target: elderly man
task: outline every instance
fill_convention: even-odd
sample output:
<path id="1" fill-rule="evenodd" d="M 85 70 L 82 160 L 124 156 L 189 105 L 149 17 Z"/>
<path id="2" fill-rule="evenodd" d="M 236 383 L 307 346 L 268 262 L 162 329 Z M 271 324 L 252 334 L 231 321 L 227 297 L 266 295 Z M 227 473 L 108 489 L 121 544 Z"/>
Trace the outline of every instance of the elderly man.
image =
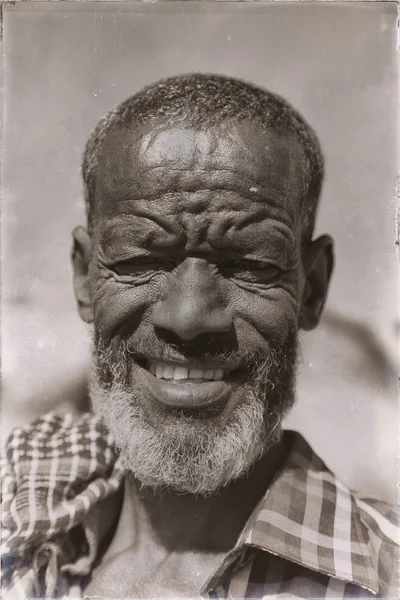
<path id="1" fill-rule="evenodd" d="M 286 101 L 270 92 L 232 78 L 202 74 L 173 77 L 153 84 L 125 101 L 98 124 L 87 144 L 83 166 L 89 227 L 73 230 L 74 287 L 81 317 L 93 331 L 93 351 L 90 393 L 94 412 L 77 421 L 51 414 L 13 433 L 9 441 L 5 469 L 3 571 L 9 597 L 128 597 L 295 598 L 396 597 L 396 522 L 392 511 L 381 502 L 363 500 L 340 484 L 299 434 L 281 429 L 281 420 L 293 404 L 298 331 L 316 327 L 323 309 L 333 265 L 333 241 L 328 235 L 312 239 L 323 174 L 323 157 L 314 131 Z"/>

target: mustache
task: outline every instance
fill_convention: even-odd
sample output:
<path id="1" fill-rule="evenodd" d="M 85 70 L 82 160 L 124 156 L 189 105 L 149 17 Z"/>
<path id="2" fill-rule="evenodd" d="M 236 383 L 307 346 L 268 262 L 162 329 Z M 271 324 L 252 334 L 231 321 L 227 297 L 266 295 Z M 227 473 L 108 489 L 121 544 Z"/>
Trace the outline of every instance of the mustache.
<path id="1" fill-rule="evenodd" d="M 150 360 L 169 362 L 185 363 L 189 360 L 192 368 L 203 368 L 206 363 L 212 364 L 213 368 L 220 368 L 225 371 L 246 370 L 251 376 L 259 376 L 261 372 L 272 371 L 276 377 L 282 376 L 291 369 L 296 362 L 297 350 L 297 332 L 290 332 L 285 341 L 280 343 L 271 339 L 267 350 L 247 350 L 240 347 L 223 349 L 220 343 L 215 347 L 209 342 L 202 344 L 197 343 L 192 345 L 185 342 L 178 347 L 152 335 L 136 334 L 124 336 L 116 336 L 108 343 L 99 336 L 95 336 L 94 343 L 94 349 L 99 365 L 108 366 L 108 370 L 120 373 L 126 369 L 130 360 L 144 363 Z"/>
<path id="2" fill-rule="evenodd" d="M 220 368 L 226 371 L 232 371 L 241 368 L 247 368 L 265 358 L 258 353 L 250 352 L 245 352 L 238 350 L 220 350 L 214 351 L 206 350 L 200 353 L 190 354 L 173 347 L 164 344 L 151 345 L 151 348 L 147 343 L 133 344 L 129 341 L 125 343 L 125 350 L 127 354 L 132 356 L 135 360 L 157 360 L 163 362 L 171 362 L 184 363 L 190 359 L 190 365 L 194 368 L 201 368 L 206 364 L 211 364 L 215 368 Z"/>

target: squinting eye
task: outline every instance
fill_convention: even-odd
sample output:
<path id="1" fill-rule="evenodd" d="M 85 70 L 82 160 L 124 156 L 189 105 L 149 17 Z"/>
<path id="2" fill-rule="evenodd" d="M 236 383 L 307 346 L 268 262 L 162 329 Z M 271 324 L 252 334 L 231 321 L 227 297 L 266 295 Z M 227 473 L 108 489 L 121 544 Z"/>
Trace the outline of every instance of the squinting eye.
<path id="1" fill-rule="evenodd" d="M 152 258 L 146 259 L 140 258 L 142 259 L 135 259 L 124 261 L 117 263 L 113 266 L 113 270 L 120 276 L 139 276 L 142 274 L 150 272 L 158 272 L 167 270 L 169 271 L 177 266 L 171 261 L 167 261 L 165 260 Z"/>
<path id="2" fill-rule="evenodd" d="M 229 261 L 219 266 L 219 269 L 222 274 L 227 277 L 258 281 L 269 281 L 277 278 L 283 271 L 275 265 L 258 261 L 246 260 L 238 260 L 236 261 Z"/>

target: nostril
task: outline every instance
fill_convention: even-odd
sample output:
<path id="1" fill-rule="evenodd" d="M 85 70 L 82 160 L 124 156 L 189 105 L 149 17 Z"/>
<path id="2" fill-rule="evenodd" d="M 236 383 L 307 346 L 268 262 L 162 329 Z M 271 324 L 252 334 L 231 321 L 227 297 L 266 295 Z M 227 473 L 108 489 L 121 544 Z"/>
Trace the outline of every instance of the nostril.
<path id="1" fill-rule="evenodd" d="M 182 340 L 177 334 L 172 331 L 162 327 L 154 326 L 154 329 L 157 336 L 159 338 L 166 342 L 169 346 L 173 348 L 180 349 L 185 345 Z"/>
<path id="2" fill-rule="evenodd" d="M 187 359 L 191 358 L 196 359 L 202 358 L 206 355 L 210 357 L 214 357 L 224 355 L 228 352 L 234 352 L 238 350 L 238 342 L 234 326 L 227 332 L 221 332 L 217 334 L 213 333 L 203 333 L 196 336 L 189 340 L 185 340 L 175 333 L 161 328 L 155 327 L 155 333 L 159 340 L 165 343 L 172 351 L 176 351 L 175 359 L 183 358 Z"/>
<path id="3" fill-rule="evenodd" d="M 162 327 L 154 327 L 160 337 L 168 338 L 176 341 L 171 344 L 177 346 L 178 346 L 189 342 L 203 333 L 203 331 L 196 326 L 191 326 L 189 327 L 178 324 L 173 326 L 172 324 L 170 328 Z"/>
<path id="4" fill-rule="evenodd" d="M 175 305 L 164 303 L 155 308 L 151 319 L 154 327 L 163 332 L 167 331 L 173 333 L 182 340 L 188 341 L 199 335 L 206 333 L 216 333 L 229 332 L 233 325 L 233 322 L 228 310 L 218 307 L 213 307 L 205 305 L 181 302 L 180 305 Z"/>

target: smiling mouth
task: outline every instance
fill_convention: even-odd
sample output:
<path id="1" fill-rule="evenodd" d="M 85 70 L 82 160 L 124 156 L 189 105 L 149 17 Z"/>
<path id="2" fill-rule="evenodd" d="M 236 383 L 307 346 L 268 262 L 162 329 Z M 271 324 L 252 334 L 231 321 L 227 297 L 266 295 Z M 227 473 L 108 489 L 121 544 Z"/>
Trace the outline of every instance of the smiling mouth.
<path id="1" fill-rule="evenodd" d="M 199 416 L 215 416 L 223 411 L 233 391 L 243 378 L 243 369 L 230 370 L 221 368 L 221 365 L 213 365 L 211 361 L 200 363 L 180 363 L 176 361 L 168 361 L 150 358 L 136 357 L 135 361 L 141 369 L 136 373 L 136 381 L 157 406 L 162 406 L 175 414 Z"/>
<path id="2" fill-rule="evenodd" d="M 224 370 L 220 368 L 190 368 L 165 362 L 150 360 L 147 366 L 149 372 L 154 376 L 159 379 L 169 380 L 175 383 L 203 383 L 213 381 L 222 381 L 225 375 Z"/>

